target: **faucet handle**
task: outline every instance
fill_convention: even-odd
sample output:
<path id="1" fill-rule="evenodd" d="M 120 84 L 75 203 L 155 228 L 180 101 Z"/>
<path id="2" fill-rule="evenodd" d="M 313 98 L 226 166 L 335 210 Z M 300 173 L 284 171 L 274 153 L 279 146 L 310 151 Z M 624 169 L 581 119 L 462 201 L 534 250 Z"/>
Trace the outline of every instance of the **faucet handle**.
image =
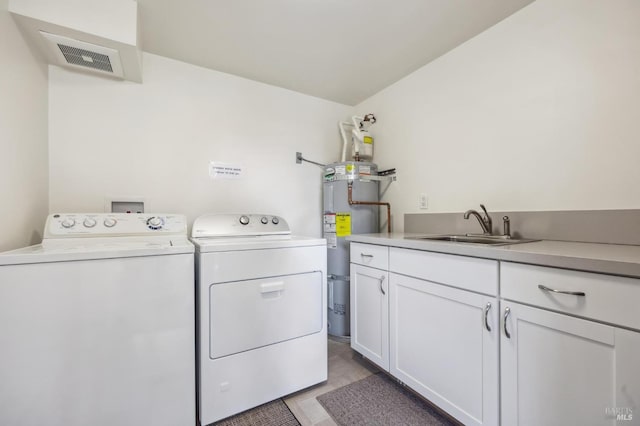
<path id="1" fill-rule="evenodd" d="M 487 230 L 486 232 L 489 234 L 492 234 L 492 219 L 488 213 L 484 205 L 482 204 L 480 204 L 481 209 L 483 210 L 485 215 L 484 220 Z"/>
<path id="2" fill-rule="evenodd" d="M 509 217 L 505 215 L 504 217 L 503 215 L 503 235 L 508 238 L 511 238 L 510 225 L 510 221 Z"/>

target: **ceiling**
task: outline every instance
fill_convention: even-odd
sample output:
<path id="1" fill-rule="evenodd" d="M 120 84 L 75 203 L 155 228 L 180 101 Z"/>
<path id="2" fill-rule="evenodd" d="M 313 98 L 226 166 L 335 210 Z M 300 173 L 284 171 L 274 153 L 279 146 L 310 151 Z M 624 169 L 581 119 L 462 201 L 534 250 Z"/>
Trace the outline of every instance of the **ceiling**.
<path id="1" fill-rule="evenodd" d="M 534 0 L 182 0 L 138 0 L 144 51 L 349 105 L 355 105 L 490 27 Z"/>

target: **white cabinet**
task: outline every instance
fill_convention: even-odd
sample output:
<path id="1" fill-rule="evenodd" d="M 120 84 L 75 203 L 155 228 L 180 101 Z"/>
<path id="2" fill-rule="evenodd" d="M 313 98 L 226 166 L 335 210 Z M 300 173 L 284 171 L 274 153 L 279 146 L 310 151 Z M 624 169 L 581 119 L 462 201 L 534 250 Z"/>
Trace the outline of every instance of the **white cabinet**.
<path id="1" fill-rule="evenodd" d="M 496 297 L 463 290 L 424 279 L 410 277 L 404 274 L 409 274 L 453 283 L 462 288 L 476 287 L 497 289 L 497 262 L 456 256 L 391 248 L 390 256 L 390 327 L 390 373 L 432 402 L 466 425 L 497 425 L 499 421 L 499 309 Z M 447 275 L 443 270 L 449 268 L 451 273 Z"/>
<path id="2" fill-rule="evenodd" d="M 637 311 L 640 294 L 640 280 L 629 278 L 506 262 L 501 262 L 502 325 L 501 336 L 501 401 L 502 423 L 508 425 L 640 425 L 640 333 L 631 330 L 640 327 L 640 318 Z"/>
<path id="3" fill-rule="evenodd" d="M 352 347 L 448 413 L 466 425 L 536 426 L 541 425 L 640 425 L 640 331 L 639 301 L 640 297 L 640 280 L 614 276 L 423 251 L 352 243 L 351 285 Z"/>
<path id="4" fill-rule="evenodd" d="M 634 329 L 640 329 L 640 316 L 638 312 L 640 297 L 640 279 L 615 276 L 508 262 L 502 261 L 500 270 L 501 298 L 581 317 Z"/>
<path id="5" fill-rule="evenodd" d="M 498 372 L 499 310 L 496 298 L 391 273 L 390 278 L 390 315 L 391 373 L 412 388 L 466 425 L 498 425 Z"/>
<path id="6" fill-rule="evenodd" d="M 388 272 L 383 270 L 352 263 L 350 275 L 351 331 L 351 347 L 386 371 L 389 371 L 389 337 Z"/>
<path id="7" fill-rule="evenodd" d="M 640 424 L 640 413 L 638 409 L 640 390 L 640 333 L 577 318 L 567 315 L 505 301 L 502 309 L 507 313 L 502 325 L 501 352 L 501 395 L 502 425 L 535 425 L 593 425 Z"/>
<path id="8" fill-rule="evenodd" d="M 389 259 L 390 271 L 417 278 L 462 289 L 494 296 L 498 294 L 498 283 L 499 273 L 498 262 L 494 260 L 455 255 L 391 247 L 389 251 Z"/>

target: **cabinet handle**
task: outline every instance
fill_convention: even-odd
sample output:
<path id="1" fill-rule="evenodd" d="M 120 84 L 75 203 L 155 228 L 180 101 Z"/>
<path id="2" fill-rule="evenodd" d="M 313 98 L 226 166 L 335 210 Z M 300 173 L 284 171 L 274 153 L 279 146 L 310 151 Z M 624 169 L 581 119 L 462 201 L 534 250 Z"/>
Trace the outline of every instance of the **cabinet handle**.
<path id="1" fill-rule="evenodd" d="M 492 331 L 491 328 L 488 323 L 488 313 L 491 308 L 491 304 L 492 303 L 488 302 L 484 310 L 484 321 L 486 329 L 490 332 Z"/>
<path id="2" fill-rule="evenodd" d="M 553 289 L 540 284 L 539 286 L 538 284 L 538 288 L 544 291 L 554 292 L 555 293 L 571 295 L 583 297 L 587 295 L 583 292 L 569 291 Z"/>
<path id="3" fill-rule="evenodd" d="M 383 287 L 383 283 L 385 279 L 385 278 L 384 274 L 379 280 L 380 282 L 380 290 L 384 296 L 385 294 L 386 296 L 386 292 L 385 292 Z"/>
<path id="4" fill-rule="evenodd" d="M 504 323 L 503 325 L 505 336 L 510 339 L 511 337 L 511 336 L 507 329 L 507 320 L 511 312 L 510 308 L 508 307 L 505 308 L 504 319 Z"/>
<path id="5" fill-rule="evenodd" d="M 374 255 L 370 254 L 361 253 L 361 257 L 364 257 L 373 258 L 373 256 Z"/>

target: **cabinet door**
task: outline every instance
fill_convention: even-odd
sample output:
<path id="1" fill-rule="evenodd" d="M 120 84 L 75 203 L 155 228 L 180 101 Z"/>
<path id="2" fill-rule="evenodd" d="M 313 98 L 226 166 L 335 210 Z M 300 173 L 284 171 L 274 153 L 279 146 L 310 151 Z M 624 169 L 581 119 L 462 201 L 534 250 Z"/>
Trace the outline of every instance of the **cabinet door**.
<path id="1" fill-rule="evenodd" d="M 351 347 L 358 352 L 385 370 L 389 371 L 389 365 L 388 292 L 388 272 L 352 263 L 350 277 L 351 325 Z"/>
<path id="2" fill-rule="evenodd" d="M 502 422 L 506 425 L 593 425 L 640 424 L 640 413 L 632 413 L 640 400 L 640 365 L 637 360 L 640 353 L 640 333 L 630 331 L 590 321 L 510 302 L 503 302 L 503 316 L 501 338 L 501 392 Z"/>
<path id="3" fill-rule="evenodd" d="M 499 309 L 496 298 L 491 297 L 397 274 L 390 273 L 390 372 L 410 387 L 466 425 L 497 425 L 499 409 L 498 371 Z"/>

